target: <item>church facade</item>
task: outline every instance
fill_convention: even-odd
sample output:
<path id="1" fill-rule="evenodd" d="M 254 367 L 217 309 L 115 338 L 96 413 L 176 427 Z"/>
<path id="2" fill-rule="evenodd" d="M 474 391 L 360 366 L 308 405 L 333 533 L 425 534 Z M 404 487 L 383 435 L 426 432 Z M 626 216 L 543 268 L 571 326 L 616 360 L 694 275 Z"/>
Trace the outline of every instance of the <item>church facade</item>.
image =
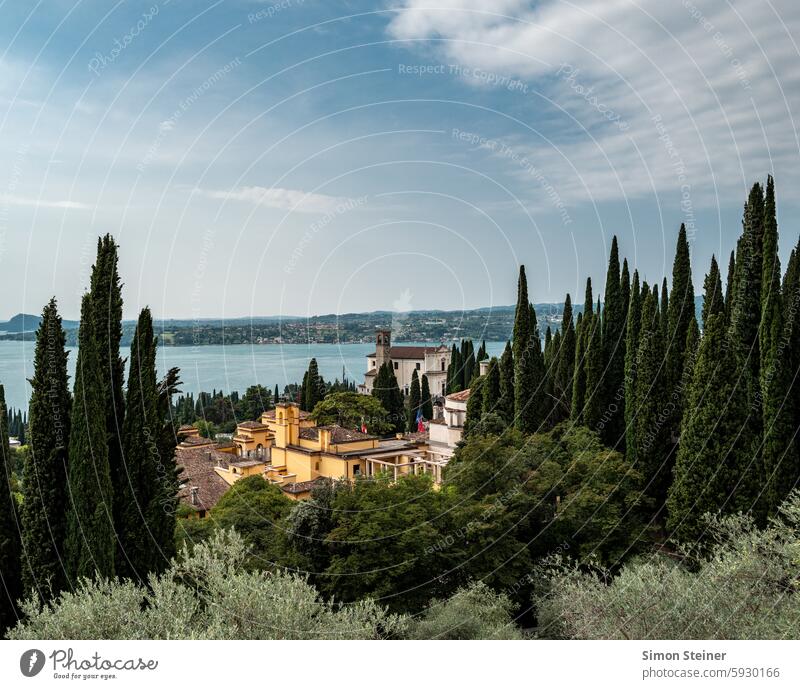
<path id="1" fill-rule="evenodd" d="M 365 394 L 371 394 L 378 371 L 382 364 L 388 361 L 392 364 L 399 388 L 405 394 L 409 394 L 413 373 L 415 369 L 420 380 L 423 375 L 427 376 L 430 391 L 433 396 L 444 396 L 446 392 L 447 369 L 450 363 L 451 349 L 442 344 L 435 346 L 391 346 L 391 330 L 379 330 L 376 335 L 376 351 L 367 355 L 367 370 L 363 384 L 359 386 L 359 391 Z"/>

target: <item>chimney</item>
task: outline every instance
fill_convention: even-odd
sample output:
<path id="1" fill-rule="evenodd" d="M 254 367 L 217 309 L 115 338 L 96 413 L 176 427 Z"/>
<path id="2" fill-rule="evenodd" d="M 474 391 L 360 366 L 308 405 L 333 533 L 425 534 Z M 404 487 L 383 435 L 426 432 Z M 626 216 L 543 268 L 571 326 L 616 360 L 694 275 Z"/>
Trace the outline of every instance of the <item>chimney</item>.
<path id="1" fill-rule="evenodd" d="M 479 362 L 479 374 L 482 376 L 487 374 L 488 373 L 489 365 L 489 359 L 486 359 Z"/>
<path id="2" fill-rule="evenodd" d="M 191 487 L 190 490 L 190 498 L 191 504 L 195 506 L 199 504 L 198 495 L 198 487 Z"/>

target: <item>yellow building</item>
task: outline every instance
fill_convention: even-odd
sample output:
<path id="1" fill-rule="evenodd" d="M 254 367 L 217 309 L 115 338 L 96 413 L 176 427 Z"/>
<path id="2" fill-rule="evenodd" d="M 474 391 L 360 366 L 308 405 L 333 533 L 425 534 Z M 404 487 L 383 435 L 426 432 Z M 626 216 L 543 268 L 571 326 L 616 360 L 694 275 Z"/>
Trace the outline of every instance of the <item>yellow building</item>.
<path id="1" fill-rule="evenodd" d="M 176 450 L 176 460 L 182 468 L 180 497 L 184 503 L 192 507 L 203 516 L 234 482 L 248 476 L 259 475 L 279 487 L 290 499 L 304 499 L 309 497 L 316 483 L 323 478 L 351 480 L 361 475 L 373 476 L 386 471 L 395 479 L 407 474 L 431 473 L 437 483 L 441 481 L 441 462 L 427 454 L 427 433 L 384 439 L 337 425 L 317 426 L 309 414 L 292 403 L 279 403 L 274 410 L 264 413 L 259 421 L 247 421 L 239 424 L 231 442 L 218 442 L 196 436 L 185 437 Z"/>

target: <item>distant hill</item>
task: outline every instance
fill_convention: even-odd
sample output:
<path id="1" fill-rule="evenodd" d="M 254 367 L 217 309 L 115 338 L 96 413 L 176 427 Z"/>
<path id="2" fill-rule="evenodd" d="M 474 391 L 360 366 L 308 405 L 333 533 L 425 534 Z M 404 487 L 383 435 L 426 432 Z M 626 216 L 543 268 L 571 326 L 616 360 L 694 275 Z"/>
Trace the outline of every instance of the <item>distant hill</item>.
<path id="1" fill-rule="evenodd" d="M 21 313 L 14 316 L 6 322 L 0 322 L 0 333 L 17 333 L 32 332 L 36 331 L 41 320 L 41 316 Z M 76 329 L 79 325 L 77 321 L 70 321 L 64 320 L 63 325 L 65 330 Z"/>

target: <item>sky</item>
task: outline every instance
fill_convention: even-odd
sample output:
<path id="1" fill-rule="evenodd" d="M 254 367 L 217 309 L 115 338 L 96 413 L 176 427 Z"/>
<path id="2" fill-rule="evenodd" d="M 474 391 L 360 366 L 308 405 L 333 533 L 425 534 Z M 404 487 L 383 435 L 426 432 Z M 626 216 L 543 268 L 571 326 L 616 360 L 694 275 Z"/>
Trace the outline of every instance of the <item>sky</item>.
<path id="1" fill-rule="evenodd" d="M 289 0 L 7 1 L 0 3 L 0 319 L 19 312 L 36 313 L 55 294 L 64 318 L 77 318 L 99 235 L 110 231 L 119 242 L 126 319 L 148 304 L 157 317 L 185 318 L 323 314 L 379 310 L 464 309 L 514 303 L 518 265 L 525 264 L 533 301 L 562 301 L 568 291 L 581 302 L 586 276 L 602 291 L 611 238 L 618 235 L 621 253 L 651 283 L 669 275 L 679 225 L 687 223 L 697 293 L 713 252 L 726 261 L 741 227 L 742 206 L 749 186 L 775 175 L 783 260 L 797 241 L 800 138 L 793 114 L 800 111 L 800 4 L 793 0 L 583 0 L 579 4 L 558 0 L 399 0 L 388 2 Z"/>

